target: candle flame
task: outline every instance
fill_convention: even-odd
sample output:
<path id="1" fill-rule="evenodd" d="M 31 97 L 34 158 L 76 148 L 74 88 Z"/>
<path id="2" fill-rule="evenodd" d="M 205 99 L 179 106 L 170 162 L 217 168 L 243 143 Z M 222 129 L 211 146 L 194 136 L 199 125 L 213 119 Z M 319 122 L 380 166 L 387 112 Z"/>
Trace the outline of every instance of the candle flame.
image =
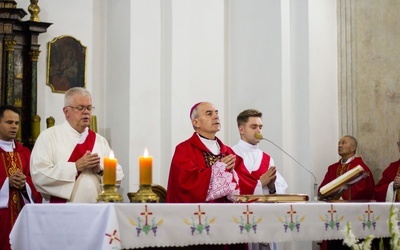
<path id="1" fill-rule="evenodd" d="M 109 158 L 112 159 L 114 159 L 114 154 L 112 149 L 109 154 Z"/>
<path id="2" fill-rule="evenodd" d="M 148 158 L 149 154 L 147 148 L 145 148 L 143 157 L 146 158 Z"/>

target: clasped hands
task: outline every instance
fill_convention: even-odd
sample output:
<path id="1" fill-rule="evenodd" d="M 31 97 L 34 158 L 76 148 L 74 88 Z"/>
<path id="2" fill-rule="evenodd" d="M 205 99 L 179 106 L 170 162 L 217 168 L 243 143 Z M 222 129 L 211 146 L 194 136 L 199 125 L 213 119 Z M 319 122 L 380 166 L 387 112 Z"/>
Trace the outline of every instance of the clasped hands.
<path id="1" fill-rule="evenodd" d="M 260 176 L 260 180 L 263 187 L 267 185 L 270 190 L 274 190 L 275 189 L 276 171 L 276 167 L 274 166 L 270 166 L 266 172 L 264 174 Z"/>
<path id="2" fill-rule="evenodd" d="M 9 186 L 18 189 L 23 189 L 25 186 L 26 181 L 26 177 L 21 171 L 17 171 L 9 177 Z"/>
<path id="3" fill-rule="evenodd" d="M 226 170 L 231 171 L 233 170 L 235 166 L 236 156 L 237 155 L 231 154 L 226 156 L 222 158 L 221 157 L 221 162 L 225 163 L 226 165 Z"/>
<path id="4" fill-rule="evenodd" d="M 99 171 L 101 170 L 100 163 L 100 158 L 97 153 L 92 153 L 89 151 L 87 151 L 80 159 L 75 162 L 77 171 L 80 172 L 90 169 L 95 173 L 101 172 Z"/>

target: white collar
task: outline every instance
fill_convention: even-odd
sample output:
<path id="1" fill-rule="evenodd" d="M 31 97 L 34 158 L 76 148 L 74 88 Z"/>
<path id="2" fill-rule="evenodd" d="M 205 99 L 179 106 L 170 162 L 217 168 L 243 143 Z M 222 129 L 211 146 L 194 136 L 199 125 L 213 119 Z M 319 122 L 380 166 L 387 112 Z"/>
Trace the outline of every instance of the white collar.
<path id="1" fill-rule="evenodd" d="M 14 140 L 8 141 L 0 140 L 0 146 L 4 151 L 9 152 L 14 152 L 15 146 Z"/>
<path id="2" fill-rule="evenodd" d="M 202 137 L 197 133 L 196 133 L 199 138 L 204 145 L 215 155 L 219 155 L 220 153 L 220 147 L 217 140 L 210 140 Z"/>
<path id="3" fill-rule="evenodd" d="M 355 157 L 355 155 L 351 157 L 345 162 L 342 161 L 344 160 L 341 160 L 341 164 L 347 164 L 351 162 Z"/>
<path id="4" fill-rule="evenodd" d="M 66 121 L 65 122 L 70 129 L 73 130 L 73 131 L 79 138 L 78 144 L 80 144 L 84 143 L 87 137 L 89 132 L 88 133 L 89 128 L 87 126 L 85 129 L 82 133 L 80 133 L 73 128 L 69 123 L 70 122 Z"/>
<path id="5" fill-rule="evenodd" d="M 238 143 L 238 146 L 242 147 L 244 150 L 249 151 L 255 151 L 259 149 L 258 146 L 258 144 L 256 145 L 251 144 L 242 140 L 241 138 Z"/>

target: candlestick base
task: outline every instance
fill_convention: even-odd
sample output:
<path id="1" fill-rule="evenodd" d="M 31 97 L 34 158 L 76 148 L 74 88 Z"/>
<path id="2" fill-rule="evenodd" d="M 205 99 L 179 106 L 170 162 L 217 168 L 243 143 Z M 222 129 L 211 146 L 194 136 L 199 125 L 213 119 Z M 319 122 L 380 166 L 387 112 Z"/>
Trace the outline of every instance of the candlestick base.
<path id="1" fill-rule="evenodd" d="M 153 192 L 152 189 L 151 185 L 140 185 L 140 187 L 137 193 L 128 193 L 128 197 L 129 197 L 131 203 L 157 203 L 159 202 L 159 198 L 158 195 Z"/>
<path id="2" fill-rule="evenodd" d="M 106 203 L 123 202 L 123 198 L 116 190 L 116 185 L 107 185 L 103 184 L 102 187 L 102 191 L 99 195 L 97 199 L 97 200 L 100 204 L 102 202 Z"/>

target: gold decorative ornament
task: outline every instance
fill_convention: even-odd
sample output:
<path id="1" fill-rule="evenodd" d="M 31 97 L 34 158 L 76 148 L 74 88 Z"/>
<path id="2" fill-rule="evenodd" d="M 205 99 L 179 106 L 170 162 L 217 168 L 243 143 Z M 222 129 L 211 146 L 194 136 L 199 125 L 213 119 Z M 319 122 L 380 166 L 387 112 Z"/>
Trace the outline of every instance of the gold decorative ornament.
<path id="1" fill-rule="evenodd" d="M 32 118 L 32 138 L 34 142 L 35 142 L 38 137 L 40 133 L 40 123 L 41 119 L 39 115 L 34 115 Z"/>
<path id="2" fill-rule="evenodd" d="M 140 187 L 137 193 L 128 193 L 128 197 L 129 197 L 131 203 L 158 203 L 160 198 L 159 197 L 157 194 L 152 191 L 152 186 L 150 185 L 140 185 Z"/>
<path id="3" fill-rule="evenodd" d="M 94 115 L 92 115 L 90 121 L 89 127 L 92 131 L 96 133 L 98 132 L 97 127 L 97 117 Z"/>
<path id="4" fill-rule="evenodd" d="M 105 185 L 103 183 L 102 187 L 102 191 L 98 197 L 97 200 L 99 203 L 110 203 L 123 202 L 123 198 L 117 191 L 117 189 L 116 185 L 109 184 Z"/>
<path id="5" fill-rule="evenodd" d="M 40 22 L 39 16 L 40 8 L 38 5 L 38 0 L 30 0 L 30 4 L 31 3 L 28 8 L 29 13 L 31 14 L 30 21 L 39 22 Z"/>
<path id="6" fill-rule="evenodd" d="M 47 128 L 54 126 L 55 122 L 55 119 L 51 116 L 47 118 L 46 121 Z"/>

